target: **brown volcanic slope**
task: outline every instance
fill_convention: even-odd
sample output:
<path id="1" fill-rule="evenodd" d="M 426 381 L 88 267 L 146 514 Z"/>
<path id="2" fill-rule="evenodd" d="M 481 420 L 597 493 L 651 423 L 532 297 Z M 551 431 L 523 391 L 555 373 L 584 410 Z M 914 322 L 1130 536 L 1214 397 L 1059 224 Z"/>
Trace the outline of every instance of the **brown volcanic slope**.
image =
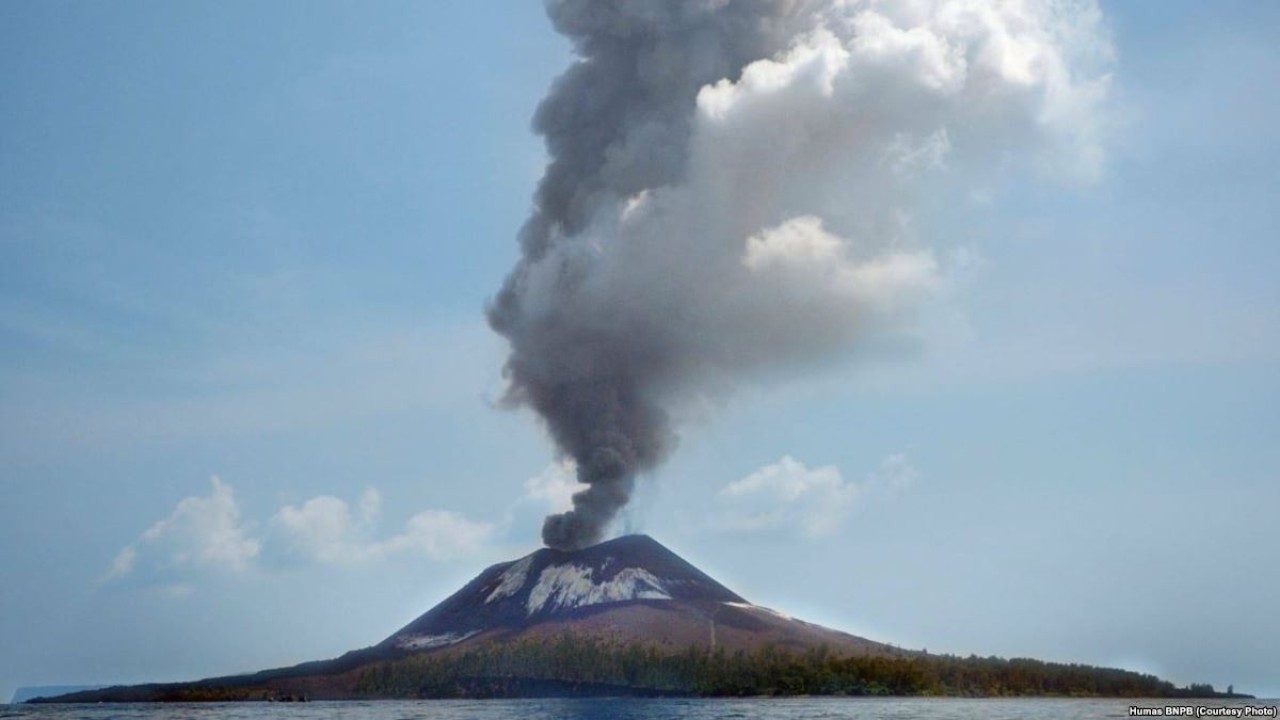
<path id="1" fill-rule="evenodd" d="M 58 701 L 75 702 L 201 699 L 247 699 L 299 694 L 314 698 L 352 698 L 358 678 L 372 665 L 421 653 L 459 654 L 486 644 L 569 634 L 628 643 L 640 643 L 679 653 L 693 646 L 747 651 L 767 645 L 796 652 L 823 646 L 841 655 L 901 655 L 903 650 L 795 619 L 751 604 L 646 535 L 630 535 L 574 552 L 544 548 L 517 560 L 491 566 L 456 593 L 379 644 L 329 660 L 251 674 L 182 683 L 109 688 L 61 696 Z"/>
<path id="2" fill-rule="evenodd" d="M 768 643 L 784 649 L 802 650 L 826 644 L 833 651 L 851 654 L 892 653 L 892 647 L 798 620 L 749 603 L 646 535 L 630 535 L 571 553 L 544 548 L 519 560 L 492 566 L 461 590 L 377 646 L 402 650 L 448 648 L 462 650 L 488 641 L 558 635 L 565 632 L 627 642 L 649 643 L 682 651 L 693 645 L 747 650 Z"/>

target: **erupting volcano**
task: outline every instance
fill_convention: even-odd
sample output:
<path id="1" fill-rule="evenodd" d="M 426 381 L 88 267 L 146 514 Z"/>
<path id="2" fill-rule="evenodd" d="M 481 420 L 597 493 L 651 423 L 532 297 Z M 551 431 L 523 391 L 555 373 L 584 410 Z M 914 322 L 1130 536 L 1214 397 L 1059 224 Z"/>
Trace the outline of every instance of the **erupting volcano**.
<path id="1" fill-rule="evenodd" d="M 766 647 L 800 653 L 821 648 L 844 656 L 905 655 L 893 647 L 802 621 L 749 602 L 651 538 L 634 534 L 576 551 L 542 549 L 521 558 L 489 567 L 457 592 L 379 644 L 329 660 L 251 674 L 180 683 L 107 688 L 59 697 L 62 702 L 149 701 L 208 699 L 257 699 L 287 697 L 331 698 L 369 697 L 364 684 L 386 666 L 423 657 L 457 658 L 474 651 L 568 638 L 578 642 L 598 642 L 605 646 L 646 648 L 667 656 L 691 650 L 747 652 Z M 557 687 L 560 691 L 574 692 L 582 683 Z"/>

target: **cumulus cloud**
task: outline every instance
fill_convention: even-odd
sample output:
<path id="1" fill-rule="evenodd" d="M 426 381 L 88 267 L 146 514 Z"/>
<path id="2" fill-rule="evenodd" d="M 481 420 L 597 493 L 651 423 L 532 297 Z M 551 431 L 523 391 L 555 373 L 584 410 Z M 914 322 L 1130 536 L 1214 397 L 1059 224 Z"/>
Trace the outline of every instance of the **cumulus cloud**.
<path id="1" fill-rule="evenodd" d="M 836 530 L 858 496 L 858 487 L 845 481 L 839 469 L 831 465 L 811 469 L 790 456 L 785 456 L 776 463 L 765 466 L 743 478 L 728 484 L 719 491 L 718 498 L 725 510 L 722 523 L 727 529 L 745 531 L 784 528 L 795 529 L 810 537 L 826 536 Z"/>
<path id="2" fill-rule="evenodd" d="M 107 579 L 120 579 L 144 568 L 153 574 L 168 576 L 199 570 L 216 570 L 238 572 L 245 571 L 259 554 L 261 547 L 259 540 L 250 537 L 248 527 L 241 522 L 239 508 L 232 488 L 215 476 L 211 478 L 211 494 L 205 497 L 195 496 L 182 499 L 169 516 L 150 527 L 135 541 L 118 552 L 108 570 Z"/>
<path id="3" fill-rule="evenodd" d="M 416 514 L 407 521 L 405 529 L 400 533 L 377 543 L 374 547 L 379 555 L 407 554 L 425 556 L 438 561 L 479 551 L 493 536 L 493 527 L 491 523 L 474 521 L 453 512 L 441 510 L 427 510 Z"/>
<path id="4" fill-rule="evenodd" d="M 905 490 L 917 481 L 919 473 L 904 454 L 887 456 L 862 484 L 846 481 L 839 469 L 833 465 L 810 468 L 791 456 L 787 456 L 721 488 L 717 495 L 719 510 L 717 524 L 722 530 L 738 532 L 782 531 L 798 533 L 805 537 L 814 538 L 830 535 L 840 527 L 859 498 L 868 493 Z"/>
<path id="5" fill-rule="evenodd" d="M 880 489 L 890 491 L 904 491 L 914 486 L 919 479 L 920 474 L 905 454 L 898 453 L 888 456 L 882 461 L 877 469 L 868 475 L 866 485 L 870 488 Z"/>
<path id="6" fill-rule="evenodd" d="M 355 512 L 345 500 L 331 496 L 321 496 L 309 499 L 299 506 L 284 506 L 272 517 L 271 526 L 283 543 L 286 554 L 296 559 L 327 564 L 353 564 L 400 555 L 416 555 L 441 560 L 475 552 L 491 538 L 494 527 L 489 523 L 473 521 L 455 513 L 442 510 L 425 510 L 410 517 L 402 531 L 387 537 L 374 537 L 374 525 L 380 512 L 381 496 L 375 489 L 368 489 L 358 500 Z"/>
<path id="7" fill-rule="evenodd" d="M 132 572 L 137 560 L 137 551 L 135 547 L 131 545 L 120 550 L 114 559 L 107 573 L 107 578 L 120 578 Z"/>
<path id="8" fill-rule="evenodd" d="M 319 496 L 305 501 L 299 506 L 288 505 L 280 509 L 271 521 L 273 529 L 277 531 L 291 556 L 323 563 L 352 563 L 369 557 L 369 542 L 365 537 L 364 518 L 354 518 L 347 501 L 331 496 Z"/>
<path id="9" fill-rule="evenodd" d="M 524 500 L 545 505 L 547 512 L 564 512 L 573 507 L 572 497 L 575 493 L 585 490 L 587 486 L 579 482 L 576 475 L 576 463 L 571 459 L 564 459 L 550 464 L 540 473 L 527 479 L 524 485 Z"/>
<path id="10" fill-rule="evenodd" d="M 187 580 L 206 572 L 242 573 L 254 567 L 266 552 L 298 561 L 331 565 L 351 565 L 385 558 L 419 556 L 438 561 L 476 553 L 491 540 L 495 526 L 443 510 L 427 510 L 411 515 L 400 532 L 378 538 L 376 531 L 382 505 L 381 494 L 374 488 L 366 489 L 353 504 L 332 496 L 320 496 L 280 508 L 268 522 L 269 532 L 261 538 L 251 536 L 251 524 L 244 522 L 232 487 L 213 476 L 210 496 L 184 498 L 169 516 L 153 525 L 115 555 L 103 578 L 108 582 L 129 579 L 163 588 L 169 595 L 180 596 L 193 591 Z"/>

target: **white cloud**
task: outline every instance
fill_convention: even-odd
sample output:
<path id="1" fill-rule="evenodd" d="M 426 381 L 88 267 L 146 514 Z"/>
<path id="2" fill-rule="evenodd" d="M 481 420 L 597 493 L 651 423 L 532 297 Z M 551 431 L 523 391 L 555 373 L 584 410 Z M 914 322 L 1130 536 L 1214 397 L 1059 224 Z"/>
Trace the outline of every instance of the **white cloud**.
<path id="1" fill-rule="evenodd" d="M 834 533 L 859 494 L 856 485 L 846 483 L 839 469 L 831 465 L 811 469 L 788 455 L 776 463 L 768 465 L 739 480 L 730 483 L 720 490 L 718 497 L 724 511 L 721 523 L 726 529 L 744 531 L 784 528 L 797 530 L 811 538 Z"/>
<path id="2" fill-rule="evenodd" d="M 354 519 L 347 503 L 339 498 L 328 496 L 319 496 L 308 500 L 297 507 L 287 505 L 278 511 L 272 520 L 272 525 L 282 538 L 293 555 L 323 563 L 351 563 L 364 559 L 368 553 L 368 545 L 361 537 L 363 528 L 358 520 Z"/>
<path id="3" fill-rule="evenodd" d="M 568 511 L 572 506 L 572 495 L 588 487 L 578 482 L 576 474 L 576 463 L 571 459 L 565 459 L 549 464 L 541 473 L 526 480 L 524 485 L 525 493 L 524 500 L 545 504 L 548 511 L 554 513 Z"/>
<path id="4" fill-rule="evenodd" d="M 862 484 L 847 482 L 839 469 L 833 465 L 810 468 L 789 455 L 723 487 L 717 495 L 719 512 L 716 524 L 723 530 L 738 532 L 776 531 L 797 532 L 812 539 L 836 532 L 860 497 L 870 493 L 897 492 L 905 490 L 918 481 L 920 475 L 907 456 L 899 453 L 887 456 Z"/>
<path id="5" fill-rule="evenodd" d="M 904 491 L 914 486 L 919 479 L 920 474 L 905 454 L 897 453 L 887 457 L 882 461 L 877 469 L 868 475 L 866 484 L 870 488 L 884 489 L 891 491 Z"/>
<path id="6" fill-rule="evenodd" d="M 137 554 L 136 548 L 131 545 L 120 550 L 114 559 L 110 568 L 107 574 L 107 578 L 117 578 L 125 576 L 131 572 L 136 564 Z"/>
<path id="7" fill-rule="evenodd" d="M 485 545 L 493 535 L 493 525 L 443 510 L 427 510 L 411 516 L 400 533 L 377 539 L 373 532 L 382 508 L 382 495 L 374 488 L 365 489 L 353 507 L 336 496 L 316 496 L 296 506 L 285 505 L 270 519 L 271 534 L 262 541 L 250 536 L 248 526 L 243 521 L 231 487 L 214 476 L 209 497 L 188 497 L 179 502 L 170 516 L 156 523 L 116 554 L 103 579 L 115 582 L 128 577 L 159 586 L 174 598 L 192 592 L 192 585 L 182 580 L 203 571 L 242 572 L 251 568 L 266 548 L 304 561 L 333 565 L 349 565 L 395 556 L 417 555 L 439 560 L 474 553 Z"/>
<path id="8" fill-rule="evenodd" d="M 353 564 L 400 555 L 418 555 L 440 560 L 473 553 L 482 547 L 493 535 L 493 524 L 474 521 L 452 512 L 440 510 L 427 510 L 413 515 L 400 533 L 381 539 L 373 538 L 373 527 L 381 508 L 381 495 L 371 487 L 363 493 L 354 512 L 345 500 L 330 496 L 321 496 L 310 499 L 298 506 L 285 506 L 276 513 L 271 524 L 291 555 L 304 560 L 326 564 Z"/>
<path id="9" fill-rule="evenodd" d="M 261 551 L 261 542 L 249 536 L 247 527 L 241 523 L 239 510 L 232 488 L 215 476 L 211 478 L 212 491 L 208 497 L 188 497 L 179 502 L 169 517 L 156 523 L 116 555 L 107 574 L 107 579 L 120 579 L 143 567 L 154 573 L 162 575 L 209 569 L 236 572 L 245 571 Z"/>
<path id="10" fill-rule="evenodd" d="M 361 496 L 359 502 L 359 514 L 361 519 L 366 522 L 371 522 L 377 518 L 380 513 L 382 500 L 381 495 L 376 488 L 367 488 Z"/>
<path id="11" fill-rule="evenodd" d="M 403 553 L 422 555 L 438 560 L 442 560 L 479 551 L 489 540 L 493 533 L 493 526 L 489 523 L 473 521 L 453 512 L 438 510 L 428 510 L 416 514 L 409 519 L 403 532 L 376 545 L 379 554 Z"/>

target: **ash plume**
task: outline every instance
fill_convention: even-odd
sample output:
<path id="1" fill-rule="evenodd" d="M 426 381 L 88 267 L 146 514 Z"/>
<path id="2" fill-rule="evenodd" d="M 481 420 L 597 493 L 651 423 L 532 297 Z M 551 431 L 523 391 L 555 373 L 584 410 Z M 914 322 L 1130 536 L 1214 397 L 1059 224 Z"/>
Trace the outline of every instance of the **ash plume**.
<path id="1" fill-rule="evenodd" d="M 1048 175 L 1089 178 L 1101 167 L 1098 106 L 1106 96 L 1109 50 L 1094 3 L 1053 0 L 990 4 L 951 0 L 893 3 L 846 0 L 551 0 L 547 11 L 557 30 L 571 39 L 578 59 L 554 84 L 534 115 L 533 128 L 544 137 L 551 158 L 520 236 L 521 257 L 487 310 L 491 326 L 509 341 L 507 402 L 536 410 L 560 451 L 573 459 L 585 489 L 574 496 L 573 510 L 546 518 L 542 540 L 552 548 L 575 549 L 598 542 L 633 490 L 637 477 L 660 465 L 675 445 L 673 417 L 687 400 L 721 394 L 756 372 L 806 367 L 914 334 L 913 308 L 946 285 L 946 275 L 933 250 L 948 238 L 916 236 L 914 221 L 923 193 L 960 202 L 977 186 L 984 189 L 1021 164 Z"/>

